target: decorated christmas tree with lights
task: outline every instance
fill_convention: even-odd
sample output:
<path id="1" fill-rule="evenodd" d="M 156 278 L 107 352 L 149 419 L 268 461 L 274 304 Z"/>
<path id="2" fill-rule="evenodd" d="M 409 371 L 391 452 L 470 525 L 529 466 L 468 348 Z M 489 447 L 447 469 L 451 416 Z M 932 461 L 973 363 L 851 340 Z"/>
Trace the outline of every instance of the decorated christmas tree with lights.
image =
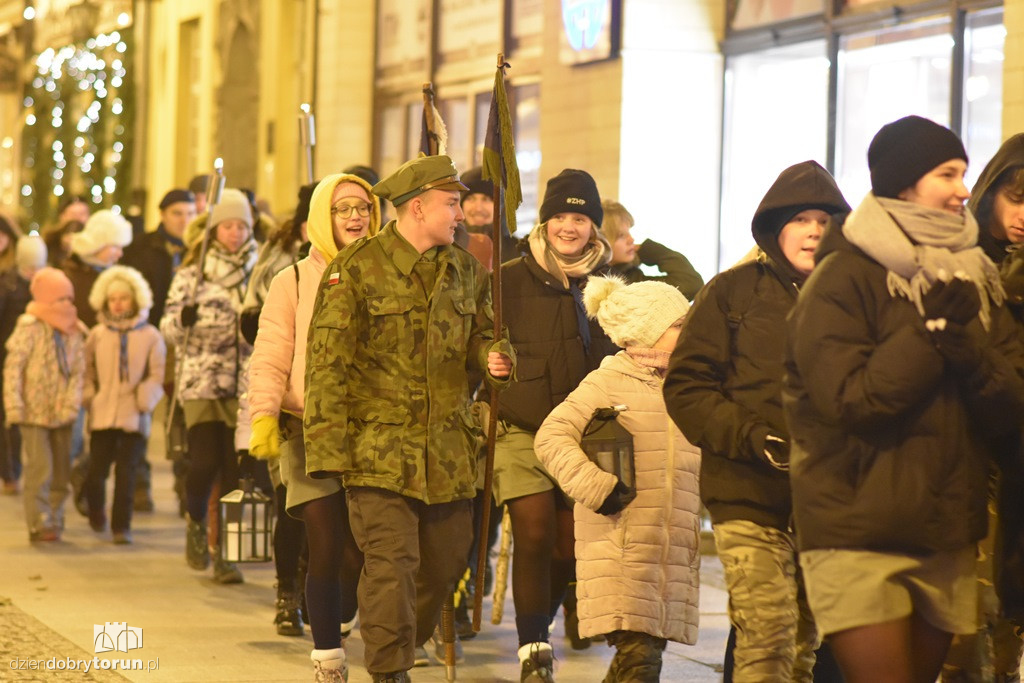
<path id="1" fill-rule="evenodd" d="M 119 211 L 128 205 L 130 194 L 134 100 L 133 75 L 130 68 L 131 38 L 129 31 L 115 31 L 90 38 L 85 42 L 43 51 L 35 59 L 35 75 L 26 86 L 23 107 L 25 122 L 23 130 L 23 183 L 21 189 L 21 202 L 28 229 L 42 230 L 54 223 L 61 198 L 69 194 L 83 195 L 94 211 L 103 207 Z"/>

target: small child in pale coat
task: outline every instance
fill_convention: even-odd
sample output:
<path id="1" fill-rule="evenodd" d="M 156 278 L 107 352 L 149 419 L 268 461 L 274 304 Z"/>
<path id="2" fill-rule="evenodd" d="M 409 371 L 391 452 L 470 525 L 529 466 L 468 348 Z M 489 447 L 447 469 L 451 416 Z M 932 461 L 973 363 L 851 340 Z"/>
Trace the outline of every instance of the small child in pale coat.
<path id="1" fill-rule="evenodd" d="M 3 399 L 7 426 L 18 425 L 21 434 L 24 472 L 24 506 L 30 539 L 33 543 L 58 541 L 64 526 L 64 504 L 68 494 L 71 457 L 71 438 L 72 426 L 80 410 L 85 366 L 84 346 L 86 329 L 78 319 L 72 283 L 62 271 L 48 267 L 40 269 L 33 277 L 30 286 L 31 300 L 6 343 L 7 355 L 4 365 Z"/>
<path id="2" fill-rule="evenodd" d="M 574 499 L 579 634 L 584 637 L 604 634 L 616 651 L 604 683 L 658 681 L 667 640 L 693 645 L 697 639 L 699 584 L 699 449 L 689 444 L 668 416 L 661 390 L 670 357 L 689 305 L 677 288 L 651 280 L 628 285 L 618 277 L 590 278 L 584 293 L 584 305 L 589 316 L 596 319 L 614 343 L 625 349 L 605 359 L 545 420 L 537 434 L 534 445 L 540 460 L 565 492 Z M 633 438 L 636 498 L 616 476 L 593 463 L 580 446 L 584 431 L 597 409 L 625 405 L 616 420 Z"/>
<path id="3" fill-rule="evenodd" d="M 106 530 L 105 491 L 111 465 L 116 465 L 111 525 L 115 545 L 132 543 L 130 530 L 137 463 L 141 460 L 152 412 L 163 394 L 166 348 L 161 334 L 148 320 L 152 299 L 151 289 L 140 272 L 131 267 L 115 265 L 100 273 L 90 292 L 89 303 L 96 313 L 98 322 L 89 333 L 86 343 L 86 380 L 84 394 L 91 434 L 90 448 L 91 458 L 84 488 L 91 529 L 100 533 Z"/>

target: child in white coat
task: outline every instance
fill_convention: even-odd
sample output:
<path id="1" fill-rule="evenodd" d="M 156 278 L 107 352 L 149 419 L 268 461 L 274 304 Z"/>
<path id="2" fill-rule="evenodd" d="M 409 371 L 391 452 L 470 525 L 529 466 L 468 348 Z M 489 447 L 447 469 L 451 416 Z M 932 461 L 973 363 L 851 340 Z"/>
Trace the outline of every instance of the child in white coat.
<path id="1" fill-rule="evenodd" d="M 588 316 L 596 318 L 613 342 L 625 349 L 606 359 L 547 417 L 537 434 L 535 448 L 542 463 L 574 501 L 579 632 L 582 637 L 606 634 L 608 643 L 617 649 L 604 683 L 659 681 L 663 652 L 669 640 L 693 645 L 697 638 L 699 583 L 699 450 L 687 442 L 667 414 L 661 385 L 689 303 L 676 288 L 652 280 L 628 285 L 618 277 L 591 278 L 583 295 Z M 582 436 L 596 409 L 625 406 L 616 419 L 633 437 L 635 494 L 612 473 L 604 471 L 588 458 L 581 446 Z"/>
<path id="2" fill-rule="evenodd" d="M 100 273 L 89 295 L 89 304 L 96 313 L 98 322 L 91 330 L 86 341 L 86 379 L 84 394 L 91 434 L 91 457 L 84 490 L 88 506 L 90 525 L 95 532 L 105 532 L 107 521 L 105 510 L 105 488 L 112 464 L 116 465 L 111 522 L 114 544 L 128 544 L 133 541 L 130 532 L 136 465 L 142 456 L 152 412 L 163 393 L 166 348 L 161 334 L 148 320 L 152 299 L 151 288 L 138 270 L 125 266 L 115 265 Z"/>

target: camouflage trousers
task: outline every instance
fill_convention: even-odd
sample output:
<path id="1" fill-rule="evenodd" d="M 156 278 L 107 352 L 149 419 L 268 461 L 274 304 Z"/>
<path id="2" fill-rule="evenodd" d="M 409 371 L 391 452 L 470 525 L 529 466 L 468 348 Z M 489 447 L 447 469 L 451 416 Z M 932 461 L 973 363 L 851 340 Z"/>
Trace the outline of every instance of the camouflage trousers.
<path id="1" fill-rule="evenodd" d="M 616 648 L 616 653 L 611 662 L 603 683 L 659 683 L 662 666 L 662 654 L 666 646 L 667 640 L 644 633 L 619 630 L 606 635 L 608 645 Z"/>
<path id="2" fill-rule="evenodd" d="M 979 631 L 971 635 L 955 635 L 943 667 L 941 679 L 943 683 L 987 683 L 991 681 L 1020 681 L 1019 673 L 1023 643 L 1013 624 L 1001 616 L 999 602 L 993 581 L 996 531 L 999 523 L 996 513 L 994 502 L 990 501 L 988 506 L 989 518 L 989 534 L 978 544 L 977 577 Z"/>
<path id="3" fill-rule="evenodd" d="M 729 597 L 729 618 L 736 631 L 735 662 L 733 680 L 737 683 L 752 681 L 811 681 L 818 639 L 813 617 L 807 602 L 795 546 L 795 538 L 793 534 L 740 519 L 714 524 L 714 533 L 718 554 L 723 566 Z"/>

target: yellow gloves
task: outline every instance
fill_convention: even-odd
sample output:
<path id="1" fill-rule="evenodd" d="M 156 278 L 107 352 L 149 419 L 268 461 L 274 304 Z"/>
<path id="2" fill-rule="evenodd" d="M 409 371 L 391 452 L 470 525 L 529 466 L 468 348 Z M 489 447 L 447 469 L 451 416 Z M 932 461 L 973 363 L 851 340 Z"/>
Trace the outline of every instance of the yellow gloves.
<path id="1" fill-rule="evenodd" d="M 253 419 L 251 425 L 251 432 L 249 444 L 249 454 L 255 458 L 264 459 L 280 457 L 280 431 L 277 416 L 262 415 Z"/>

